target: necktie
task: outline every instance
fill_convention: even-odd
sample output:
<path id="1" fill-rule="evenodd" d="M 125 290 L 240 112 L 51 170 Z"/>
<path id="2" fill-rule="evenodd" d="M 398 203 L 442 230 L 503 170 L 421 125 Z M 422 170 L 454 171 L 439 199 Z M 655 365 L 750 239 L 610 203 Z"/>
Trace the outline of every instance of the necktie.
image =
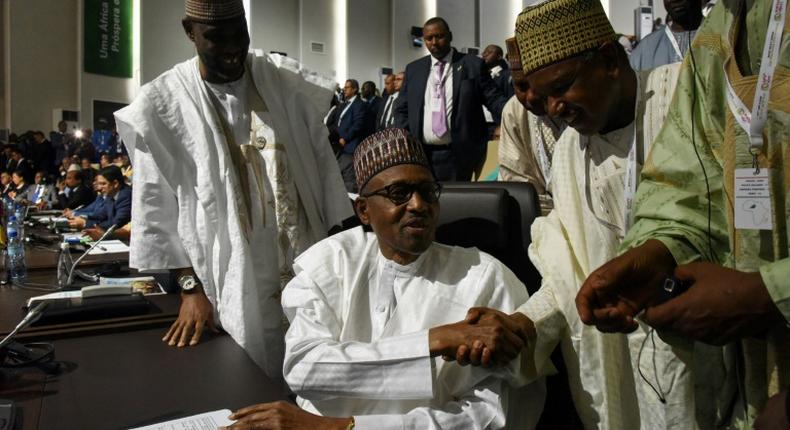
<path id="1" fill-rule="evenodd" d="M 442 79 L 445 66 L 445 62 L 438 60 L 435 66 L 437 71 L 436 84 L 433 96 L 436 100 L 433 101 L 434 105 L 432 111 L 432 130 L 435 136 L 440 137 L 444 136 L 447 131 L 446 105 L 446 101 L 444 89 L 444 80 Z"/>
<path id="2" fill-rule="evenodd" d="M 391 107 L 393 103 L 394 97 L 390 96 L 387 100 L 386 106 L 382 116 L 380 124 L 380 128 L 385 128 L 389 126 L 389 118 L 391 110 Z"/>

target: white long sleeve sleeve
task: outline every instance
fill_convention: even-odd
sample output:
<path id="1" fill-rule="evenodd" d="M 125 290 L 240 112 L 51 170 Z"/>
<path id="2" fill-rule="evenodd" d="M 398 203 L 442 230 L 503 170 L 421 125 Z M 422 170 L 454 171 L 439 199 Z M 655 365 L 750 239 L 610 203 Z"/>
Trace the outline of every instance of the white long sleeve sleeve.
<path id="1" fill-rule="evenodd" d="M 282 302 L 291 324 L 286 336 L 286 349 L 284 369 L 284 376 L 291 389 L 301 397 L 312 400 L 337 397 L 375 399 L 430 399 L 433 395 L 433 369 L 429 350 L 427 330 L 380 339 L 371 343 L 349 341 L 341 342 L 339 320 L 325 301 L 306 272 L 300 272 L 288 285 L 284 291 Z"/>
<path id="2" fill-rule="evenodd" d="M 504 428 L 506 421 L 506 412 L 501 405 L 507 404 L 507 392 L 503 389 L 504 381 L 491 377 L 484 383 L 480 383 L 472 390 L 457 396 L 458 400 L 446 403 L 440 407 L 433 408 L 423 407 L 416 408 L 405 414 L 377 415 L 367 415 L 355 416 L 355 428 L 359 430 L 372 429 L 493 429 Z"/>

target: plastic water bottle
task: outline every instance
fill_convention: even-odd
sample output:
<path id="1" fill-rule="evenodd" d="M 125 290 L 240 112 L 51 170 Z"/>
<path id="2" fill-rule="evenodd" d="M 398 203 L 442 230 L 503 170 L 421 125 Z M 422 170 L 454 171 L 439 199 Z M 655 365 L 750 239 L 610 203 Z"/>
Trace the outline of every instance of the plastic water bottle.
<path id="1" fill-rule="evenodd" d="M 24 243 L 20 235 L 18 222 L 15 215 L 10 215 L 7 230 L 8 245 L 7 248 L 7 256 L 8 260 L 7 267 L 11 281 L 23 281 L 26 277 L 26 267 Z"/>
<path id="2" fill-rule="evenodd" d="M 24 241 L 25 235 L 25 223 L 24 225 L 27 209 L 26 207 L 20 204 L 15 204 L 15 210 L 13 213 L 16 217 L 18 229 L 17 229 L 20 240 Z"/>

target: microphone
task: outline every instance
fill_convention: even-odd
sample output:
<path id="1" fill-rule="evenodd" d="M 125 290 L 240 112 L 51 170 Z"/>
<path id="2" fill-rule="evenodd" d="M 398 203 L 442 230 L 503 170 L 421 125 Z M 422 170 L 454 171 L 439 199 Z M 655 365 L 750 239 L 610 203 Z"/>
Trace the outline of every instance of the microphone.
<path id="1" fill-rule="evenodd" d="M 62 289 L 68 287 L 72 284 L 75 272 L 75 269 L 82 260 L 95 248 L 113 232 L 117 228 L 117 224 L 114 224 L 107 229 L 105 233 L 86 250 L 71 266 L 68 272 L 68 276 L 65 284 L 58 286 Z"/>
<path id="2" fill-rule="evenodd" d="M 0 350 L 8 344 L 19 331 L 27 327 L 38 320 L 43 315 L 43 311 L 49 306 L 49 301 L 42 300 L 34 307 L 28 310 L 28 312 L 25 316 L 17 325 L 0 343 Z"/>

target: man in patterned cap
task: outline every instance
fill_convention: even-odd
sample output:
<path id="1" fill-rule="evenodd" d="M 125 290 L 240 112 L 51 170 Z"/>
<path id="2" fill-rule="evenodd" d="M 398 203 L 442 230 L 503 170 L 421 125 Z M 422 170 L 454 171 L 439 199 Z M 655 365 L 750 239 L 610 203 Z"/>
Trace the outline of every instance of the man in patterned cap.
<path id="1" fill-rule="evenodd" d="M 183 29 L 195 46 L 198 56 L 172 68 L 142 88 L 133 104 L 115 113 L 119 132 L 135 165 L 130 265 L 140 270 L 174 270 L 183 294 L 179 317 L 162 340 L 176 346 L 197 345 L 204 329 L 213 328 L 215 319 L 270 377 L 281 380 L 284 339 L 279 299 L 282 286 L 290 279 L 293 258 L 326 235 L 331 227 L 352 214 L 336 163 L 332 159 L 317 106 L 330 97 L 332 82 L 304 71 L 293 59 L 248 51 L 250 41 L 241 0 L 186 0 Z"/>
<path id="2" fill-rule="evenodd" d="M 353 417 L 356 429 L 413 429 L 446 428 L 469 429 L 534 428 L 543 406 L 542 382 L 515 389 L 507 383 L 519 362 L 495 373 L 461 366 L 438 359 L 438 355 L 451 354 L 462 339 L 490 342 L 497 334 L 486 325 L 470 325 L 460 321 L 470 305 L 481 304 L 509 312 L 528 297 L 524 285 L 500 262 L 479 250 L 447 246 L 434 242 L 441 187 L 435 180 L 421 145 L 402 129 L 386 129 L 366 138 L 355 151 L 354 162 L 360 194 L 355 207 L 362 222 L 372 230 L 360 227 L 327 238 L 308 250 L 295 261 L 296 276 L 284 290 L 282 304 L 291 324 L 286 337 L 285 380 L 299 397 L 297 403 L 303 410 L 283 404 L 258 405 L 236 412 L 239 428 L 253 428 L 253 423 L 278 414 L 290 416 L 295 428 L 332 428 L 342 416 L 340 428 L 347 428 Z M 510 346 L 508 352 L 513 358 L 522 345 Z"/>
<path id="3" fill-rule="evenodd" d="M 501 135 L 499 147 L 499 180 L 531 183 L 535 188 L 539 197 L 542 215 L 547 215 L 553 207 L 551 192 L 551 162 L 556 141 L 565 128 L 565 124 L 548 116 L 541 106 L 532 106 L 527 99 L 528 85 L 522 69 L 520 56 L 515 38 L 506 39 L 507 53 L 515 94 L 504 107 L 502 112 Z"/>
<path id="4" fill-rule="evenodd" d="M 630 206 L 643 157 L 661 125 L 673 93 L 679 65 L 665 66 L 643 74 L 634 73 L 599 0 L 551 0 L 525 9 L 517 18 L 516 35 L 527 88 L 526 101 L 569 126 L 556 143 L 551 166 L 554 209 L 548 216 L 537 219 L 533 225 L 529 256 L 542 275 L 542 287 L 511 316 L 480 310 L 470 312 L 470 322 L 478 318 L 496 318 L 516 333 L 536 333 L 522 357 L 527 374 L 541 374 L 551 368 L 550 353 L 560 343 L 575 407 L 585 428 L 621 429 L 693 428 L 695 412 L 691 394 L 693 387 L 688 370 L 661 339 L 644 324 L 633 334 L 606 335 L 582 323 L 574 305 L 577 293 L 588 274 L 615 255 L 630 222 Z M 484 350 L 469 344 L 456 357 L 464 363 L 469 353 L 472 363 L 479 362 Z"/>

